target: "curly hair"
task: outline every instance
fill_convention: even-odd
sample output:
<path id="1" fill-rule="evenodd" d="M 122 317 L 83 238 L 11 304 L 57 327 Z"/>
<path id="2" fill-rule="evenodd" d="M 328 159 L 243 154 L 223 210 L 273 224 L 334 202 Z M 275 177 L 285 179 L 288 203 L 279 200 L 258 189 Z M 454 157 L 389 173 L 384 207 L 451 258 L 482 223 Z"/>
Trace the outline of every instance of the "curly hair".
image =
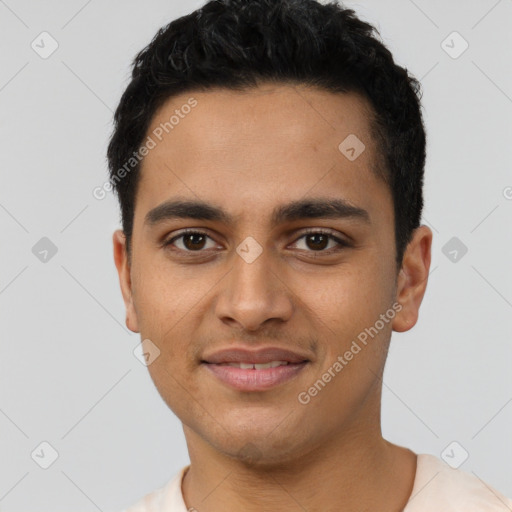
<path id="1" fill-rule="evenodd" d="M 302 84 L 335 93 L 356 92 L 368 99 L 374 113 L 369 125 L 380 155 L 373 170 L 389 188 L 393 199 L 396 255 L 397 269 L 401 266 L 405 249 L 420 221 L 423 205 L 423 180 L 425 160 L 426 136 L 421 113 L 421 91 L 419 82 L 405 69 L 395 63 L 391 53 L 384 45 L 376 28 L 358 18 L 355 12 L 335 2 L 321 4 L 315 0 L 212 0 L 199 9 L 170 23 L 158 31 L 148 46 L 138 53 L 134 59 L 131 79 L 114 114 L 114 127 L 107 151 L 110 182 L 120 202 L 123 231 L 126 237 L 128 256 L 130 251 L 140 161 L 121 180 L 116 173 L 141 145 L 154 115 L 166 100 L 181 93 L 218 87 L 238 91 L 255 87 L 264 82 Z"/>

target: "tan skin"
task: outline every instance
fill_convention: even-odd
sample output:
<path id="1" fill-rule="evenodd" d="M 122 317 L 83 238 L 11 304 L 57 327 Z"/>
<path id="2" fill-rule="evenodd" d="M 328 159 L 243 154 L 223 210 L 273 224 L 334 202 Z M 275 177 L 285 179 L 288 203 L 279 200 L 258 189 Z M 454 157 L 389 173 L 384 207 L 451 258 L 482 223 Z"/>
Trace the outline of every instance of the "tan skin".
<path id="1" fill-rule="evenodd" d="M 127 328 L 152 340 L 162 353 L 148 368 L 158 391 L 183 424 L 191 462 L 182 485 L 186 505 L 200 512 L 281 510 L 286 511 L 401 511 L 411 494 L 416 468 L 416 455 L 409 450 L 392 444 L 382 438 L 380 422 L 382 374 L 392 330 L 402 332 L 414 327 L 426 288 L 431 258 L 432 230 L 423 225 L 416 229 L 406 251 L 400 271 L 396 272 L 393 206 L 390 190 L 370 169 L 379 156 L 368 131 L 369 104 L 357 94 L 334 94 L 316 89 L 282 84 L 264 84 L 242 93 L 220 89 L 182 94 L 167 101 L 154 117 L 148 135 L 193 96 L 199 104 L 144 158 L 136 200 L 131 261 L 127 257 L 124 235 L 120 229 L 113 234 L 114 254 L 127 314 Z M 212 376 L 199 362 L 206 352 L 238 344 L 251 348 L 272 345 L 307 351 L 311 362 L 292 379 L 264 392 L 236 391 Z M 274 207 L 304 198 L 341 198 L 369 212 L 370 224 L 356 218 L 305 218 L 273 225 L 270 218 Z M 298 394 L 312 386 L 364 329 L 371 326 L 397 301 L 403 308 L 307 406 L 298 402 Z M 211 202 L 233 216 L 232 225 L 220 221 L 172 218 L 150 226 L 144 223 L 146 213 L 166 200 L 177 198 Z M 367 147 L 353 163 L 339 151 L 338 145 L 350 134 L 356 134 Z M 235 248 L 249 235 L 258 241 L 264 252 L 250 264 L 238 255 Z M 323 229 L 351 245 L 340 246 L 328 236 L 323 246 L 303 232 L 308 228 Z M 162 245 L 185 228 L 196 228 L 208 235 L 205 240 L 178 238 L 171 247 Z"/>

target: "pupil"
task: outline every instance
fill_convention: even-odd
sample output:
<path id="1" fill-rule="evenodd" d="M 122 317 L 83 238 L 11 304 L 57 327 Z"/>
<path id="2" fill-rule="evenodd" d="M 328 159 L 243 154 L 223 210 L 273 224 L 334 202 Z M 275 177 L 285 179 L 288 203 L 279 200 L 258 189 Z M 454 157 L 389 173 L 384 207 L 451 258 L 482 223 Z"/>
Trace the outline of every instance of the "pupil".
<path id="1" fill-rule="evenodd" d="M 201 244 L 201 240 L 202 241 L 204 246 L 204 235 L 198 234 L 189 234 L 185 236 L 185 246 L 189 249 L 197 249 L 197 243 Z M 191 240 L 193 240 L 191 239 L 196 240 L 192 242 L 192 244 L 186 242 Z M 197 241 L 198 237 L 200 239 L 198 243 Z M 203 248 L 201 247 L 203 246 L 199 247 L 199 248 Z"/>
<path id="2" fill-rule="evenodd" d="M 325 242 L 327 241 L 327 236 L 322 234 L 313 234 L 309 235 L 309 240 L 313 240 L 314 239 L 313 243 L 313 247 L 311 247 L 311 244 L 308 244 L 310 248 L 315 249 L 324 249 L 326 246 Z M 323 239 L 324 243 L 320 242 L 318 242 L 318 238 Z M 320 243 L 320 247 L 316 246 L 315 248 L 315 244 L 317 244 Z"/>

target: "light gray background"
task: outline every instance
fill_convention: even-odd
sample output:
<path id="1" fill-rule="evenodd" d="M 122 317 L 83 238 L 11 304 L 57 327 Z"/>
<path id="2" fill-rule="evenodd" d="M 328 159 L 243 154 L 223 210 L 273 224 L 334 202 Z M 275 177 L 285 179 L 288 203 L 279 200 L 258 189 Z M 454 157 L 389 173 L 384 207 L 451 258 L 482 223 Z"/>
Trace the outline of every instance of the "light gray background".
<path id="1" fill-rule="evenodd" d="M 202 5 L 200 1 L 48 1 L 0 0 L 0 175 L 0 323 L 0 511 L 117 511 L 168 481 L 189 460 L 180 423 L 167 408 L 151 382 L 147 369 L 132 355 L 140 336 L 129 332 L 124 325 L 125 314 L 112 255 L 111 233 L 119 226 L 118 206 L 112 194 L 100 202 L 91 193 L 107 179 L 105 154 L 113 112 L 127 83 L 131 59 L 165 23 Z M 512 250 L 512 124 L 512 1 L 373 0 L 347 3 L 365 19 L 375 23 L 398 61 L 422 81 L 428 138 L 424 222 L 434 230 L 432 270 L 418 325 L 405 334 L 394 333 L 383 393 L 383 432 L 389 440 L 438 457 L 455 440 L 470 454 L 462 467 L 512 497 L 512 380 L 511 376 Z M 30 456 L 44 440 L 60 454 L 55 463 L 44 471 Z M 50 58 L 42 59 L 30 45 L 45 30 L 60 44 Z M 455 30 L 469 43 L 469 48 L 455 60 L 440 45 Z M 47 236 L 59 250 L 44 264 L 32 252 L 33 245 Z M 469 251 L 454 264 L 441 250 L 453 236 L 463 242 Z M 456 52 L 462 40 L 445 42 Z"/>

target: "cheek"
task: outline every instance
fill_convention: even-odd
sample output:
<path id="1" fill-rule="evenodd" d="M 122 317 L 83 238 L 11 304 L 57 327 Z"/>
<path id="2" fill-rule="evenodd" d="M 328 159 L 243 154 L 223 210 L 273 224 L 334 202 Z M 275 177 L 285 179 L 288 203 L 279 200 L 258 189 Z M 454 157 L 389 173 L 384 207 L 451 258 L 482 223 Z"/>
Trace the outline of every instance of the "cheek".
<path id="1" fill-rule="evenodd" d="M 134 300 L 142 336 L 148 336 L 152 335 L 160 339 L 165 338 L 167 333 L 185 315 L 200 303 L 207 290 L 206 284 L 199 278 L 184 278 L 180 273 L 179 269 L 171 270 L 169 265 L 156 264 L 152 261 L 143 266 L 143 270 L 134 284 Z"/>
<path id="2" fill-rule="evenodd" d="M 148 338 L 160 349 L 160 355 L 157 361 L 171 372 L 173 376 L 184 376 L 193 370 L 196 358 L 193 352 L 194 346 L 191 342 L 194 338 L 194 334 L 206 313 L 207 296 L 215 282 L 214 276 L 194 276 L 184 275 L 177 269 L 170 270 L 169 265 L 162 266 L 151 264 L 145 267 L 151 270 L 141 274 L 137 286 L 137 292 L 134 297 L 141 336 L 142 340 Z M 149 370 L 155 378 L 166 380 L 165 371 L 160 371 L 157 366 Z"/>
<path id="3" fill-rule="evenodd" d="M 187 408 L 191 408 L 190 397 L 199 394 L 195 380 L 189 377 L 195 369 L 195 356 L 192 352 L 193 347 L 191 343 L 196 326 L 198 311 L 204 294 L 190 286 L 190 279 L 186 285 L 182 279 L 175 279 L 175 274 L 164 279 L 162 272 L 155 271 L 142 277 L 138 290 L 137 300 L 138 315 L 141 339 L 150 339 L 160 350 L 159 355 L 147 368 L 158 392 L 169 408 L 181 417 L 187 416 Z"/>
<path id="4" fill-rule="evenodd" d="M 350 367 L 369 366 L 378 370 L 385 356 L 391 330 L 392 319 L 387 318 L 387 322 L 381 320 L 381 315 L 391 310 L 392 303 L 390 299 L 392 287 L 388 276 L 377 259 L 367 260 L 359 265 L 340 270 L 338 274 L 324 281 L 312 281 L 314 285 L 308 284 L 306 298 L 312 322 L 325 341 L 324 345 L 326 352 L 323 367 L 330 367 L 337 359 L 349 351 Z"/>
<path id="5" fill-rule="evenodd" d="M 150 337 L 161 338 L 162 332 L 163 322 L 170 321 L 175 314 L 176 310 L 177 296 L 170 293 L 169 288 L 163 279 L 157 279 L 155 275 L 147 273 L 140 278 L 136 286 L 136 291 L 134 294 L 134 301 L 142 337 Z"/>
<path id="6" fill-rule="evenodd" d="M 183 365 L 178 363 L 173 365 L 169 363 L 169 355 L 168 353 L 163 354 L 147 367 L 151 378 L 161 398 L 174 413 L 181 419 L 187 418 L 189 421 L 200 418 L 205 409 L 206 405 L 201 397 L 201 391 L 198 386 L 195 379 L 184 373 Z"/>
<path id="7" fill-rule="evenodd" d="M 361 326 L 365 324 L 379 314 L 382 307 L 385 292 L 378 269 L 369 262 L 361 265 L 342 268 L 337 273 L 318 280 L 313 280 L 303 287 L 307 298 L 310 310 L 335 331 L 339 329 L 348 329 L 352 326 Z"/>

